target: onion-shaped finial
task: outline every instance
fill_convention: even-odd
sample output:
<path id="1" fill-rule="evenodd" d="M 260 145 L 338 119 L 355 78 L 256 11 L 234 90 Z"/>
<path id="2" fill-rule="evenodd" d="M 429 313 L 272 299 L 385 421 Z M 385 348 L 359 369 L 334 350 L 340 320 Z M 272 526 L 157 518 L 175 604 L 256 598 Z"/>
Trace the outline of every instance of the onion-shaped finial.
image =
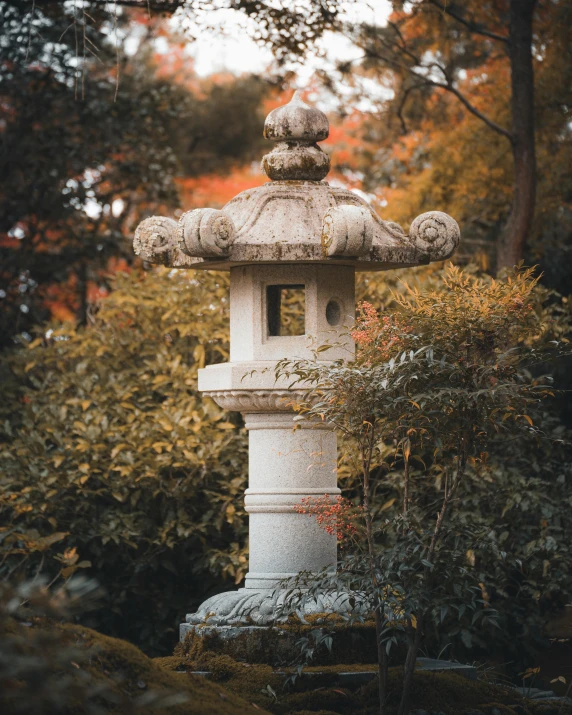
<path id="1" fill-rule="evenodd" d="M 322 111 L 305 103 L 301 98 L 300 93 L 296 92 L 289 103 L 270 112 L 265 121 L 264 132 L 265 138 L 277 143 L 273 151 L 263 157 L 262 168 L 271 180 L 321 181 L 327 174 L 330 167 L 330 159 L 316 143 L 327 138 L 329 134 L 329 125 L 327 117 Z"/>
<path id="2" fill-rule="evenodd" d="M 307 104 L 302 100 L 300 92 L 296 91 L 289 103 L 271 111 L 265 120 L 264 131 L 264 137 L 271 141 L 277 142 L 299 140 L 313 143 L 321 141 L 327 138 L 329 134 L 329 123 L 326 115 L 320 110 Z"/>

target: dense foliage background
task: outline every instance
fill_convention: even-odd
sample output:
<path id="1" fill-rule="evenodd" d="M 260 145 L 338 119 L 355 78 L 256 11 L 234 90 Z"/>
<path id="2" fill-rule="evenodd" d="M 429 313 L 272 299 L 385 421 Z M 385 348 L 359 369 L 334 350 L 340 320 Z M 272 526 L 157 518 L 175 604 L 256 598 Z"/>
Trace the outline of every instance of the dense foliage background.
<path id="1" fill-rule="evenodd" d="M 1 453 L 3 475 L 0 505 L 2 516 L 2 551 L 7 564 L 32 573 L 44 569 L 51 577 L 63 567 L 68 577 L 78 565 L 89 567 L 107 593 L 91 621 L 106 632 L 118 633 L 152 649 L 173 643 L 177 619 L 214 588 L 239 583 L 246 570 L 246 522 L 241 498 L 246 485 L 246 439 L 238 428 L 237 415 L 227 416 L 212 401 L 197 394 L 196 375 L 199 366 L 228 359 L 227 277 L 214 274 L 189 275 L 179 272 L 160 271 L 140 276 L 121 276 L 89 328 L 55 330 L 10 355 L 4 364 L 2 416 L 4 443 Z"/>

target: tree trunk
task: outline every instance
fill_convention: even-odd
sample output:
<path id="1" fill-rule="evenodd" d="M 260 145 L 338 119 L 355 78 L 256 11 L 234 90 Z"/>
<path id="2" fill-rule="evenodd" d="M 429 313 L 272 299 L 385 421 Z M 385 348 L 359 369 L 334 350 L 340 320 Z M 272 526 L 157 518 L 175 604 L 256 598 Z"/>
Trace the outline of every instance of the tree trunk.
<path id="1" fill-rule="evenodd" d="M 514 161 L 514 188 L 511 212 L 504 233 L 501 235 L 497 249 L 497 269 L 514 266 L 523 258 L 525 246 L 530 230 L 534 214 L 536 189 L 536 166 L 534 124 L 534 81 L 532 57 L 532 27 L 534 8 L 537 0 L 510 0 L 510 37 L 509 50 L 511 69 L 512 146 Z"/>
<path id="2" fill-rule="evenodd" d="M 403 689 L 398 711 L 398 715 L 408 715 L 409 711 L 411 698 L 413 681 L 417 659 L 422 637 L 423 619 L 419 612 L 414 633 L 408 633 L 408 647 L 406 659 L 404 667 Z"/>

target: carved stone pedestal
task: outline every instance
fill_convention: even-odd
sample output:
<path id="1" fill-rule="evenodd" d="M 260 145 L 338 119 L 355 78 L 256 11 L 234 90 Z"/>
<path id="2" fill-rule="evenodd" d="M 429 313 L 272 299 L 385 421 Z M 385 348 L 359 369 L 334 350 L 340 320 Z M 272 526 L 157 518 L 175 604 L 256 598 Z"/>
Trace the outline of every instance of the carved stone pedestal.
<path id="1" fill-rule="evenodd" d="M 181 627 L 181 636 L 188 630 L 187 625 L 196 625 L 207 622 L 211 625 L 261 624 L 273 621 L 281 598 L 275 592 L 282 582 L 296 576 L 300 571 L 319 572 L 330 567 L 334 572 L 336 567 L 336 537 L 320 528 L 315 520 L 296 510 L 304 498 L 328 496 L 335 499 L 339 493 L 336 476 L 337 454 L 336 434 L 328 425 L 297 421 L 288 404 L 295 395 L 282 390 L 208 391 L 220 404 L 230 409 L 242 409 L 249 434 L 249 486 L 244 497 L 250 523 L 249 571 L 246 577 L 245 588 L 215 596 L 203 603 L 196 613 L 188 615 Z M 319 600 L 307 608 L 307 613 L 322 613 L 343 608 L 344 598 Z"/>

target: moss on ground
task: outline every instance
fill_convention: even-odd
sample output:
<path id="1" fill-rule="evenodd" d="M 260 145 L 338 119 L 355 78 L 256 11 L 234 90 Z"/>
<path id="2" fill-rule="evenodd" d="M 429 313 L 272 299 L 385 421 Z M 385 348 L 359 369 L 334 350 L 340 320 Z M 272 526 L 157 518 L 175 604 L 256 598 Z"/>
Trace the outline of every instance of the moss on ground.
<path id="1" fill-rule="evenodd" d="M 162 715 L 252 715 L 264 712 L 280 715 L 374 715 L 377 711 L 377 682 L 373 680 L 360 687 L 347 687 L 339 682 L 339 673 L 375 671 L 376 665 L 337 665 L 310 667 L 288 690 L 284 689 L 285 672 L 267 665 L 240 662 L 225 654 L 194 649 L 179 644 L 174 656 L 151 660 L 130 643 L 102 635 L 86 627 L 34 619 L 26 625 L 9 620 L 0 634 L 3 650 L 10 646 L 14 660 L 30 657 L 30 662 L 44 658 L 41 683 L 27 676 L 24 670 L 20 679 L 4 680 L 0 671 L 0 711 L 5 712 L 33 712 L 62 715 L 85 715 L 95 703 L 103 712 L 127 715 L 144 712 L 147 707 Z M 475 711 L 492 715 L 572 715 L 572 705 L 525 700 L 518 693 L 481 681 L 471 681 L 457 674 L 417 672 L 414 680 L 411 709 L 450 715 L 469 715 Z M 389 675 L 389 697 L 387 715 L 396 715 L 401 690 L 402 668 L 391 668 Z M 63 707 L 45 706 L 41 689 L 47 694 L 64 684 Z M 20 707 L 26 698 L 36 698 L 27 710 Z M 210 678 L 192 675 L 192 671 L 209 671 Z M 94 688 L 102 694 L 86 697 L 86 692 L 94 693 Z"/>
<path id="2" fill-rule="evenodd" d="M 65 715 L 82 715 L 95 710 L 122 715 L 150 711 L 164 715 L 259 715 L 260 709 L 220 685 L 203 677 L 191 675 L 187 666 L 178 658 L 150 659 L 132 644 L 78 625 L 53 623 L 45 619 L 34 619 L 25 625 L 8 618 L 1 627 L 2 654 L 13 660 L 28 664 L 14 675 L 7 672 L 7 668 L 0 668 L 0 711 L 4 713 L 35 713 Z"/>
<path id="3" fill-rule="evenodd" d="M 180 655 L 187 668 L 212 672 L 214 680 L 224 683 L 227 690 L 277 715 L 374 715 L 377 711 L 377 681 L 373 680 L 362 687 L 349 688 L 339 684 L 338 675 L 345 672 L 376 671 L 376 665 L 338 665 L 307 668 L 304 675 L 288 690 L 284 690 L 284 672 L 266 665 L 254 665 L 236 661 L 226 655 L 203 651 L 195 662 Z M 410 710 L 422 710 L 450 715 L 468 715 L 477 711 L 490 715 L 572 715 L 572 705 L 526 700 L 516 692 L 480 680 L 472 681 L 457 674 L 418 672 L 415 676 Z M 401 691 L 402 668 L 391 668 L 389 675 L 389 700 L 386 714 L 396 715 Z"/>

